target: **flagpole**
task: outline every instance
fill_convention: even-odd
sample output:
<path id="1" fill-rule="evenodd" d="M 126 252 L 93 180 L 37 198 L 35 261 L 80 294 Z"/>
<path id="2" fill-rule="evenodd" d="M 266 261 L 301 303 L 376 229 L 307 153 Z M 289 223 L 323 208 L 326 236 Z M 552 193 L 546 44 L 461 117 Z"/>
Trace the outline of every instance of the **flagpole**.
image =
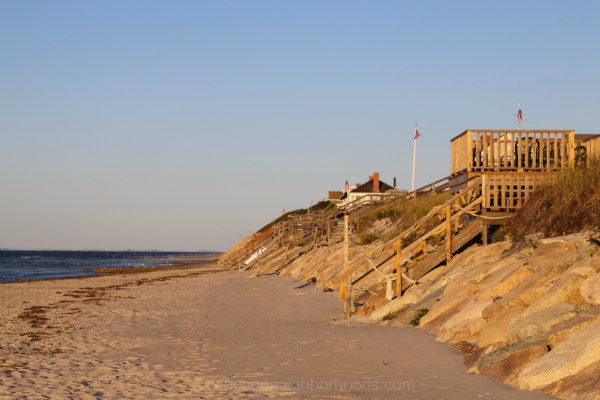
<path id="1" fill-rule="evenodd" d="M 414 190 L 415 170 L 416 151 L 417 139 L 417 124 L 415 124 L 415 135 L 414 140 L 413 159 L 412 178 L 411 192 L 415 191 Z"/>

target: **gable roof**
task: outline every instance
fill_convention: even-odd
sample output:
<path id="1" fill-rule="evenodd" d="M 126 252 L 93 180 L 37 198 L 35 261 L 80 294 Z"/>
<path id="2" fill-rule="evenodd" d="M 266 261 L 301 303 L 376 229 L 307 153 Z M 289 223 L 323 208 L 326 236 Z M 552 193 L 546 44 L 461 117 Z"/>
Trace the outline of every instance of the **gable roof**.
<path id="1" fill-rule="evenodd" d="M 353 193 L 374 193 L 373 186 L 373 181 L 372 179 L 367 182 L 363 184 L 352 190 L 350 191 Z M 387 191 L 395 189 L 392 186 L 380 180 L 379 183 L 379 193 L 383 193 Z"/>

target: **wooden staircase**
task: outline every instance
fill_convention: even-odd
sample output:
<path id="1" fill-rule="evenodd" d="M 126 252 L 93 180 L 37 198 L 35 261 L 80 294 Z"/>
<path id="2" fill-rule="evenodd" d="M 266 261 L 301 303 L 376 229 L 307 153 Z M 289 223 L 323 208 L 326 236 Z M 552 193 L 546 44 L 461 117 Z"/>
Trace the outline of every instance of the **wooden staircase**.
<path id="1" fill-rule="evenodd" d="M 354 300 L 361 305 L 359 313 L 368 314 L 391 299 L 386 296 L 386 290 L 381 288 L 381 275 L 386 275 L 387 279 L 393 281 L 395 296 L 401 296 L 402 292 L 439 265 L 450 260 L 453 255 L 482 232 L 485 226 L 479 217 L 467 223 L 465 214 L 475 214 L 480 211 L 481 201 L 481 181 L 475 178 L 466 190 L 456 195 L 421 219 L 394 239 L 389 241 L 374 249 L 362 259 L 357 259 L 339 275 L 338 281 L 351 280 L 352 287 L 367 286 L 368 290 L 363 287 L 364 292 L 356 295 Z M 423 249 L 425 241 L 441 237 L 439 245 L 431 253 L 418 255 Z M 379 273 L 373 274 L 376 267 Z"/>

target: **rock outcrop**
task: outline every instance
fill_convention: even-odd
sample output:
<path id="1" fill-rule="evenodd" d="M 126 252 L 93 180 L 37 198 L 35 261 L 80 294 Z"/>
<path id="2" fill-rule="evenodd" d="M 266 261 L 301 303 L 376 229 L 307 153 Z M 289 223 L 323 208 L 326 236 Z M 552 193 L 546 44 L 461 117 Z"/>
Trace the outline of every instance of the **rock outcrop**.
<path id="1" fill-rule="evenodd" d="M 469 371 L 486 374 L 523 389 L 543 391 L 565 399 L 600 399 L 600 281 L 600 253 L 598 247 L 590 244 L 585 233 L 556 238 L 537 240 L 531 239 L 523 245 L 511 247 L 505 243 L 471 249 L 457 256 L 435 279 L 420 287 L 416 296 L 407 291 L 411 305 L 398 312 L 398 317 L 390 324 L 406 324 L 418 309 L 427 307 L 430 311 L 421 318 L 420 327 L 436 331 L 438 341 L 455 342 L 464 353 L 465 365 Z"/>

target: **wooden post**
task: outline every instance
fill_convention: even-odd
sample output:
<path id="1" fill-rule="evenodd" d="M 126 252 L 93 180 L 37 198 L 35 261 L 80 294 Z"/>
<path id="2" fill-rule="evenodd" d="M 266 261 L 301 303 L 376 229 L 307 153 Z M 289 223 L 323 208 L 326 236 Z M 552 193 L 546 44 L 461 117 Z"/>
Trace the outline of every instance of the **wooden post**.
<path id="1" fill-rule="evenodd" d="M 349 266 L 349 218 L 348 214 L 344 214 L 344 271 L 348 270 Z M 344 306 L 345 318 L 349 319 L 351 315 L 351 308 L 350 304 L 351 298 L 351 276 L 348 276 L 345 283 L 346 287 L 345 299 Z"/>
<path id="2" fill-rule="evenodd" d="M 257 270 L 256 275 L 259 276 L 260 276 L 260 272 L 261 264 L 262 253 L 260 251 L 260 246 L 258 252 L 257 258 L 258 256 L 257 265 Z"/>
<path id="3" fill-rule="evenodd" d="M 569 168 L 573 168 L 575 165 L 575 156 L 574 152 L 575 148 L 575 142 L 574 131 L 570 131 L 568 135 L 568 141 L 569 149 L 568 158 L 569 156 L 568 162 Z"/>
<path id="4" fill-rule="evenodd" d="M 452 231 L 451 208 L 451 204 L 446 205 L 446 264 L 447 266 L 450 262 L 452 255 L 452 244 L 451 239 L 452 235 Z"/>
<path id="5" fill-rule="evenodd" d="M 401 270 L 402 242 L 400 237 L 395 245 L 396 255 L 394 259 L 394 264 L 396 271 L 396 297 L 399 298 L 402 296 L 402 277 Z"/>
<path id="6" fill-rule="evenodd" d="M 483 223 L 482 232 L 482 241 L 484 246 L 487 246 L 488 242 L 488 225 L 484 224 Z"/>
<path id="7" fill-rule="evenodd" d="M 473 169 L 473 161 L 474 163 L 473 155 L 474 151 L 473 146 L 473 134 L 471 130 L 467 131 L 467 151 L 466 156 L 468 161 L 467 162 L 467 170 L 470 171 Z M 461 151 L 464 151 L 464 147 L 463 150 Z"/>
<path id="8" fill-rule="evenodd" d="M 349 319 L 351 318 L 352 308 L 352 274 L 350 274 L 347 279 L 346 283 L 346 287 L 345 312 L 345 319 Z"/>

